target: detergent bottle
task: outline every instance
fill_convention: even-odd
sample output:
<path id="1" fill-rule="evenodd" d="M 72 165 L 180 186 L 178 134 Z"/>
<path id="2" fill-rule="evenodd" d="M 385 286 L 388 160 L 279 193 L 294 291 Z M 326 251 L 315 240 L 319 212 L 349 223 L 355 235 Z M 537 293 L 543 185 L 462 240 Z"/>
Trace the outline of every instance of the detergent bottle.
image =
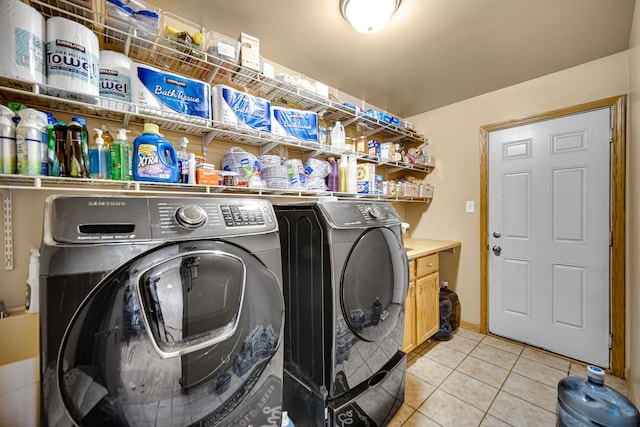
<path id="1" fill-rule="evenodd" d="M 133 172 L 134 180 L 139 181 L 148 181 L 178 183 L 180 173 L 175 150 L 171 143 L 166 140 L 160 135 L 158 125 L 151 123 L 145 123 L 143 134 L 134 140 L 133 149 Z"/>

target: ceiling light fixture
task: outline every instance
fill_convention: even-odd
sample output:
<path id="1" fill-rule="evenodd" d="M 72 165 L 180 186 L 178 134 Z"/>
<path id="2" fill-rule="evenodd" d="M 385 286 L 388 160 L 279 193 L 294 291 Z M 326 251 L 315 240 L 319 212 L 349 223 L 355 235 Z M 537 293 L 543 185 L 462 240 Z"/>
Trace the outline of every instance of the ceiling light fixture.
<path id="1" fill-rule="evenodd" d="M 380 31 L 386 26 L 392 16 L 399 7 L 401 0 L 340 0 L 340 9 L 343 16 L 353 27 L 357 31 L 364 34 L 372 34 Z"/>

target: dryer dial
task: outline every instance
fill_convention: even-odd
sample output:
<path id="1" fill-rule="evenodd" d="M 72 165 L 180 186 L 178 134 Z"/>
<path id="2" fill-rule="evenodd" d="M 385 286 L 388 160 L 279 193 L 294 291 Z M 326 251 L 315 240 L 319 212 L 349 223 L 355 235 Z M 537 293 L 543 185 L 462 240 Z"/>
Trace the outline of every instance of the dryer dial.
<path id="1" fill-rule="evenodd" d="M 382 220 L 386 219 L 385 214 L 385 212 L 384 212 L 376 206 L 371 206 L 369 207 L 368 207 L 366 212 L 367 212 L 370 217 L 370 218 L 375 219 Z"/>
<path id="2" fill-rule="evenodd" d="M 190 204 L 178 208 L 175 215 L 178 224 L 186 228 L 198 228 L 202 226 L 206 223 L 207 219 L 207 215 L 204 209 L 198 205 L 194 205 Z"/>

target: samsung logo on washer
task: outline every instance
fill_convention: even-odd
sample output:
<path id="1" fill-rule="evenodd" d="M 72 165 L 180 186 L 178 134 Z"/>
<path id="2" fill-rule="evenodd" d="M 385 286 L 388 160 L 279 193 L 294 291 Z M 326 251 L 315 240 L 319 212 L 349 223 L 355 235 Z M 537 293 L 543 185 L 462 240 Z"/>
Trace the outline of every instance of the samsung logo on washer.
<path id="1" fill-rule="evenodd" d="M 126 206 L 126 202 L 124 201 L 90 201 L 86 204 L 90 207 L 117 207 Z"/>

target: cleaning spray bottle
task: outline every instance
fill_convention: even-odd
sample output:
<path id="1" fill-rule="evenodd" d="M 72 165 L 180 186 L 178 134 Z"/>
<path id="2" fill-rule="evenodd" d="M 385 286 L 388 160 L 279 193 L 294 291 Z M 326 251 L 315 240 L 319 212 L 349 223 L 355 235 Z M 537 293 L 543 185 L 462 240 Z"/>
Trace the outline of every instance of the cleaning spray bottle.
<path id="1" fill-rule="evenodd" d="M 145 123 L 143 134 L 134 140 L 133 154 L 133 176 L 136 181 L 148 181 L 177 183 L 179 176 L 179 168 L 174 147 L 160 135 L 158 125 L 153 123 Z"/>
<path id="2" fill-rule="evenodd" d="M 94 129 L 97 135 L 95 142 L 89 149 L 90 167 L 90 177 L 97 179 L 107 179 L 108 175 L 107 164 L 107 152 L 104 146 L 104 140 L 102 136 L 102 129 Z"/>
<path id="3" fill-rule="evenodd" d="M 28 313 L 35 313 L 39 312 L 39 275 L 40 257 L 39 250 L 35 248 L 31 248 L 31 252 L 28 277 L 26 283 L 26 291 L 25 308 Z"/>
<path id="4" fill-rule="evenodd" d="M 0 173 L 9 174 L 16 174 L 16 129 L 15 124 L 12 119 L 16 116 L 11 109 L 3 105 L 0 105 Z"/>
<path id="5" fill-rule="evenodd" d="M 178 139 L 179 146 L 179 150 L 177 156 L 180 171 L 179 178 L 179 183 L 188 183 L 189 171 L 190 173 L 189 164 L 189 154 L 187 151 L 188 140 L 185 136 Z"/>

